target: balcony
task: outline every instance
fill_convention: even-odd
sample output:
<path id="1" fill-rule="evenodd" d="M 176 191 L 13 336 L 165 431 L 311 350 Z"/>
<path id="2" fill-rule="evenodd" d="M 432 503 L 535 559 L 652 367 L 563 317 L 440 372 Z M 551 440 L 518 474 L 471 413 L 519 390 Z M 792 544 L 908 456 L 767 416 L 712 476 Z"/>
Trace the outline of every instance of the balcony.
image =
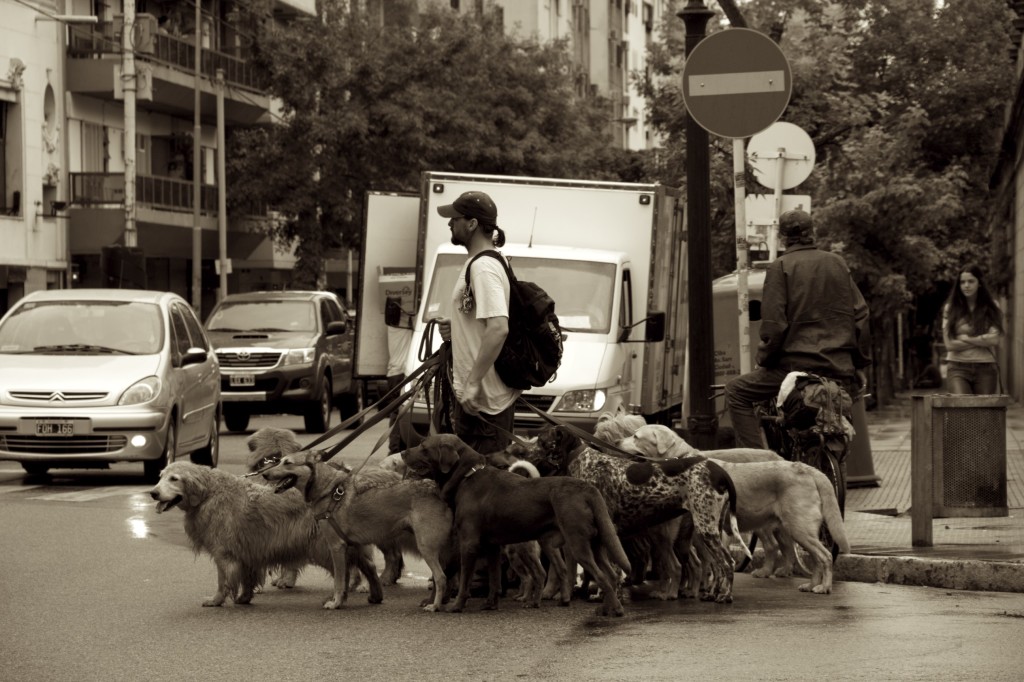
<path id="1" fill-rule="evenodd" d="M 140 75 L 137 96 L 139 107 L 180 116 L 190 115 L 194 108 L 195 62 L 194 35 L 171 35 L 157 30 L 155 17 L 145 14 L 138 14 L 135 44 L 136 67 Z M 265 83 L 248 61 L 248 48 L 228 48 L 218 50 L 202 47 L 200 53 L 200 71 L 204 77 L 200 84 L 200 110 L 204 117 L 212 121 L 216 104 L 216 91 L 214 83 L 218 69 L 223 70 L 225 81 L 225 116 L 229 124 L 248 124 L 256 122 L 265 116 L 270 107 L 269 97 L 265 93 Z M 70 91 L 108 99 L 121 99 L 115 80 L 121 64 L 121 21 L 96 23 L 95 25 L 69 25 L 68 60 L 68 85 Z M 147 84 L 145 74 L 151 76 Z"/>
<path id="2" fill-rule="evenodd" d="M 139 175 L 136 181 L 136 202 L 138 206 L 164 211 L 192 213 L 194 189 L 191 181 L 163 177 Z M 123 207 L 124 199 L 125 179 L 123 173 L 94 173 L 70 173 L 72 205 L 95 208 Z M 200 212 L 209 215 L 216 215 L 218 200 L 218 187 L 204 184 L 201 188 Z"/>

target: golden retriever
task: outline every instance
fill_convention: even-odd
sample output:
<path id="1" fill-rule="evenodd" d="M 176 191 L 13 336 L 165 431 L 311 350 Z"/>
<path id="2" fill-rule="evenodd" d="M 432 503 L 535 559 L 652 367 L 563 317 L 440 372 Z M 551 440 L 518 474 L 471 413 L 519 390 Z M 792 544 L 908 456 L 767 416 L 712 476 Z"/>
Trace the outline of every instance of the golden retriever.
<path id="1" fill-rule="evenodd" d="M 806 550 L 814 564 L 810 582 L 799 585 L 799 590 L 830 594 L 832 585 L 832 555 L 819 540 L 819 531 L 823 521 L 842 553 L 849 553 L 850 549 L 835 492 L 827 476 L 818 470 L 803 463 L 785 461 L 774 452 L 749 449 L 704 451 L 699 454 L 716 459 L 731 478 L 737 493 L 736 519 L 742 532 L 756 532 L 765 546 L 765 565 L 759 576 L 774 575 L 773 563 L 780 554 L 785 558 L 799 559 L 791 545 L 794 541 Z M 634 436 L 621 444 L 623 448 L 653 458 L 668 457 L 672 453 L 693 449 L 669 427 L 649 425 L 638 430 Z M 732 454 L 737 460 L 726 460 Z"/>
<path id="2" fill-rule="evenodd" d="M 167 466 L 161 473 L 159 481 L 150 492 L 158 514 L 178 506 L 183 511 L 185 532 L 195 552 L 205 552 L 212 557 L 217 569 L 217 589 L 214 595 L 203 602 L 203 606 L 221 606 L 229 596 L 237 604 L 248 604 L 271 566 L 313 563 L 335 574 L 335 592 L 341 591 L 335 566 L 354 562 L 371 583 L 370 603 L 381 602 L 382 594 L 379 588 L 374 593 L 373 584 L 378 578 L 371 557 L 363 552 L 353 552 L 352 556 L 337 555 L 321 537 L 312 515 L 299 493 L 278 496 L 269 486 L 256 484 L 223 471 L 179 460 Z M 329 599 L 324 608 L 336 608 Z"/>
<path id="3" fill-rule="evenodd" d="M 286 494 L 293 488 L 303 489 L 305 502 L 317 519 L 327 520 L 334 531 L 328 531 L 331 544 L 340 556 L 342 547 L 374 544 L 393 545 L 422 558 L 430 568 L 433 581 L 433 598 L 422 607 L 428 611 L 439 611 L 447 594 L 447 580 L 445 568 L 451 557 L 452 513 L 440 496 L 435 482 L 420 480 L 404 480 L 396 473 L 373 468 L 356 474 L 337 470 L 320 461 L 318 454 L 313 452 L 302 452 L 283 456 L 279 463 L 263 471 L 264 478 L 274 486 L 276 492 Z M 346 596 L 343 592 L 338 597 L 343 602 Z"/>

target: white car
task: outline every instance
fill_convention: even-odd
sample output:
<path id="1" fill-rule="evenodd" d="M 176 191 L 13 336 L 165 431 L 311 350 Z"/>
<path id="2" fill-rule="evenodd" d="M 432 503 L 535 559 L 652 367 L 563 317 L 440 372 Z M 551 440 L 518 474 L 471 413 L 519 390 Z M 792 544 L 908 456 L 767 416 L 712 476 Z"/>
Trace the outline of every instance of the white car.
<path id="1" fill-rule="evenodd" d="M 70 289 L 33 292 L 17 302 L 0 321 L 0 460 L 18 461 L 30 475 L 43 475 L 53 468 L 107 467 L 111 462 L 142 462 L 147 479 L 154 480 L 165 465 L 190 452 L 192 461 L 214 467 L 218 464 L 220 379 L 219 364 L 202 327 L 188 303 L 177 294 L 155 291 L 103 289 Z"/>

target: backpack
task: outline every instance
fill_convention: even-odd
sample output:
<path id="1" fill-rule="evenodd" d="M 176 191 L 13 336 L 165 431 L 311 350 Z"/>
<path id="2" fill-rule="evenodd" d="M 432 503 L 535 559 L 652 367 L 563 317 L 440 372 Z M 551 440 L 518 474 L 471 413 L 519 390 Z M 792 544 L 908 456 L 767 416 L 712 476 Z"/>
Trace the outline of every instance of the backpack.
<path id="1" fill-rule="evenodd" d="M 467 266 L 465 275 L 466 287 L 470 288 L 470 268 L 476 259 L 486 255 L 494 258 L 502 264 L 508 277 L 510 285 L 509 318 L 509 331 L 495 364 L 496 373 L 508 387 L 521 390 L 543 386 L 551 380 L 560 365 L 563 351 L 562 342 L 562 331 L 555 313 L 555 303 L 543 289 L 534 283 L 518 280 L 505 260 L 496 250 L 486 250 L 474 257 Z"/>

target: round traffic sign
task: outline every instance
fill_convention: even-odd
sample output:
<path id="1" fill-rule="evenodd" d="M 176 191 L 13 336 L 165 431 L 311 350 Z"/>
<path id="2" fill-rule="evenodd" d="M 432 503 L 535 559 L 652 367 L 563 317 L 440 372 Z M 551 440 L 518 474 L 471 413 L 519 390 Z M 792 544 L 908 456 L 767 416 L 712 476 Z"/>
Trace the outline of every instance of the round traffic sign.
<path id="1" fill-rule="evenodd" d="M 702 40 L 687 58 L 683 73 L 683 98 L 688 111 L 696 122 L 712 134 L 732 138 L 747 138 L 763 130 L 780 118 L 788 103 L 792 92 L 791 73 L 788 61 L 777 44 L 764 34 L 750 29 L 732 28 L 713 33 Z"/>
<path id="2" fill-rule="evenodd" d="M 746 148 L 747 157 L 755 171 L 758 182 L 766 188 L 773 189 L 780 178 L 779 171 L 781 166 L 781 189 L 790 189 L 800 184 L 809 177 L 815 162 L 815 150 L 813 142 L 809 135 L 797 125 L 786 122 L 776 122 L 750 139 Z M 782 164 L 778 163 L 781 154 Z"/>

